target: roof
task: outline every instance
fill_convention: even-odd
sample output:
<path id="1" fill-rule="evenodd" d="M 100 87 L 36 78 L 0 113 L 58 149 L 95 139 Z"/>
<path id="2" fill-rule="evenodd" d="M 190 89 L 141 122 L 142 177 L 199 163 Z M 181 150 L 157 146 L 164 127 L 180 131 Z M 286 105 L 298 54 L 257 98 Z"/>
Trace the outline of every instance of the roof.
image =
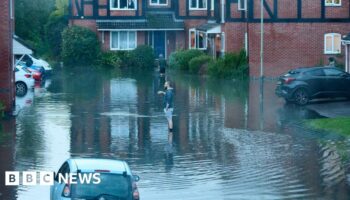
<path id="1" fill-rule="evenodd" d="M 31 54 L 33 54 L 33 51 L 29 48 L 27 47 L 16 39 L 14 37 L 13 39 L 13 54 L 16 55 Z"/>
<path id="2" fill-rule="evenodd" d="M 102 159 L 84 158 L 73 158 L 75 159 L 70 159 L 77 167 L 77 168 L 83 172 L 93 172 L 96 170 L 107 170 L 113 172 L 117 172 L 121 173 L 126 172 L 130 175 L 129 169 L 127 166 L 126 162 L 118 160 L 106 159 Z"/>
<path id="3" fill-rule="evenodd" d="M 195 28 L 198 30 L 201 31 L 207 31 L 209 30 L 217 27 L 220 26 L 219 24 L 215 23 L 206 23 L 201 25 Z"/>
<path id="4" fill-rule="evenodd" d="M 127 20 L 97 20 L 97 29 L 100 30 L 184 30 L 184 21 L 175 19 L 175 17 L 173 13 L 163 13 L 157 12 L 159 13 L 149 13 L 146 17 L 145 19 Z"/>

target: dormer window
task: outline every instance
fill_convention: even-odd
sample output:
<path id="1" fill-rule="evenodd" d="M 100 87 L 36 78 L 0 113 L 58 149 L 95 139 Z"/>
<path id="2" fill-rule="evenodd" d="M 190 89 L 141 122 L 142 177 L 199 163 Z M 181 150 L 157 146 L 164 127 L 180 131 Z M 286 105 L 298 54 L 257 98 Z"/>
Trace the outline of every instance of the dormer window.
<path id="1" fill-rule="evenodd" d="M 137 8 L 137 1 L 135 0 L 110 0 L 110 6 L 111 10 L 136 10 Z"/>
<path id="2" fill-rule="evenodd" d="M 159 6 L 164 6 L 168 5 L 168 0 L 150 0 L 150 5 Z"/>

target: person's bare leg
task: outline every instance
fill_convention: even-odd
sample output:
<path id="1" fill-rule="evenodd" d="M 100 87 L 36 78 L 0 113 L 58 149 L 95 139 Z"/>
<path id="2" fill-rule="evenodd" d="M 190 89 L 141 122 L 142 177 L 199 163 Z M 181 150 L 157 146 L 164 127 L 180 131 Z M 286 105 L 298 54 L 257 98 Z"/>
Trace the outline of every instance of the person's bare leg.
<path id="1" fill-rule="evenodd" d="M 171 146 L 173 143 L 173 134 L 174 133 L 170 132 L 168 134 L 168 142 Z"/>

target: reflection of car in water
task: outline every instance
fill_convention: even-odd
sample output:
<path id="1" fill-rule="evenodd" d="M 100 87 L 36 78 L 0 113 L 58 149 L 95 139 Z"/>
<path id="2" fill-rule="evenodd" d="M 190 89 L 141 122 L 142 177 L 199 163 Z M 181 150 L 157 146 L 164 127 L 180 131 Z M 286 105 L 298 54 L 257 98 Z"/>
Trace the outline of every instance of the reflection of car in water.
<path id="1" fill-rule="evenodd" d="M 301 107 L 293 104 L 285 104 L 285 105 L 277 110 L 278 116 L 278 123 L 279 125 L 283 125 L 291 123 L 291 122 L 296 123 L 300 122 L 305 119 L 312 119 L 323 118 L 323 116 L 321 116 L 316 112 L 305 107 Z"/>
<path id="2" fill-rule="evenodd" d="M 139 200 L 139 194 L 136 183 L 139 179 L 139 177 L 132 174 L 127 162 L 117 160 L 101 159 L 96 159 L 79 158 L 75 159 L 68 159 L 60 168 L 55 176 L 53 185 L 50 190 L 50 200 L 69 200 L 73 199 L 96 200 Z M 74 174 L 88 175 L 94 173 L 100 173 L 100 182 L 95 185 L 92 181 L 89 183 L 80 181 L 76 184 L 72 184 L 59 182 L 59 176 L 64 175 L 69 173 Z"/>
<path id="3" fill-rule="evenodd" d="M 28 89 L 32 89 L 34 86 L 34 80 L 30 71 L 29 71 L 24 67 L 20 66 L 16 66 L 15 69 L 15 80 L 16 96 L 23 96 L 27 93 Z"/>
<path id="4" fill-rule="evenodd" d="M 280 77 L 275 92 L 277 96 L 282 97 L 288 102 L 294 102 L 300 105 L 306 105 L 310 100 L 318 98 L 341 97 L 350 97 L 350 74 L 343 71 L 337 68 L 333 67 L 312 67 L 310 68 L 301 68 L 292 70 Z"/>

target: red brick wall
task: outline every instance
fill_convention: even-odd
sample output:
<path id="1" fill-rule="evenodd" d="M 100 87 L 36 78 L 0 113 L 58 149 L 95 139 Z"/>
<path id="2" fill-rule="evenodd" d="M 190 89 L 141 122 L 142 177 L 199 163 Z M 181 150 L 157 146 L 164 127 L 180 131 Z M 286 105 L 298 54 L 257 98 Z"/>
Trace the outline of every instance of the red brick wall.
<path id="1" fill-rule="evenodd" d="M 321 5 L 320 0 L 309 0 L 305 1 L 302 1 L 302 17 L 305 18 L 320 18 L 321 16 Z"/>
<path id="2" fill-rule="evenodd" d="M 297 0 L 282 0 L 278 1 L 278 17 L 281 18 L 297 18 Z M 272 11 L 273 11 L 273 6 L 272 9 L 271 7 Z"/>
<path id="3" fill-rule="evenodd" d="M 13 20 L 10 20 L 9 5 L 10 0 L 2 0 L 0 3 L 0 10 L 3 12 L 0 12 L 0 22 L 1 20 L 0 27 L 0 64 L 1 68 L 0 69 L 0 101 L 5 104 L 6 108 L 5 107 L 6 111 L 11 111 L 13 106 L 14 98 L 14 75 L 12 63 L 12 34 Z"/>
<path id="4" fill-rule="evenodd" d="M 347 0 L 343 0 L 341 1 L 342 5 L 340 6 L 326 6 L 326 18 L 349 18 L 349 1 Z"/>
<path id="5" fill-rule="evenodd" d="M 264 38 L 264 58 L 265 76 L 272 77 L 276 77 L 292 68 L 306 66 L 314 66 L 322 63 L 327 64 L 327 61 L 330 56 L 335 57 L 338 63 L 344 63 L 344 56 L 338 58 L 334 55 L 324 55 L 324 34 L 334 32 L 344 35 L 350 32 L 350 26 L 346 23 L 274 23 L 276 24 L 266 23 L 264 29 L 265 33 Z M 249 24 L 249 47 L 250 75 L 257 77 L 260 73 L 260 24 Z M 344 47 L 342 47 L 342 54 L 344 55 Z"/>
<path id="6" fill-rule="evenodd" d="M 186 38 L 187 35 L 185 31 L 176 31 L 176 42 L 175 46 L 176 50 L 183 49 L 187 48 L 189 46 L 186 46 L 186 40 L 187 36 Z"/>
<path id="7" fill-rule="evenodd" d="M 227 23 L 223 26 L 222 27 L 222 31 L 225 32 L 226 42 L 226 52 L 237 52 L 244 48 L 244 36 L 247 29 L 247 27 L 246 23 Z"/>
<path id="8" fill-rule="evenodd" d="M 77 19 L 79 20 L 70 20 L 70 25 L 73 25 L 80 26 L 88 28 L 93 31 L 97 33 L 97 29 L 96 20 L 83 20 Z"/>
<path id="9" fill-rule="evenodd" d="M 186 16 L 186 0 L 181 0 L 177 1 L 179 2 L 179 15 L 182 16 Z"/>

